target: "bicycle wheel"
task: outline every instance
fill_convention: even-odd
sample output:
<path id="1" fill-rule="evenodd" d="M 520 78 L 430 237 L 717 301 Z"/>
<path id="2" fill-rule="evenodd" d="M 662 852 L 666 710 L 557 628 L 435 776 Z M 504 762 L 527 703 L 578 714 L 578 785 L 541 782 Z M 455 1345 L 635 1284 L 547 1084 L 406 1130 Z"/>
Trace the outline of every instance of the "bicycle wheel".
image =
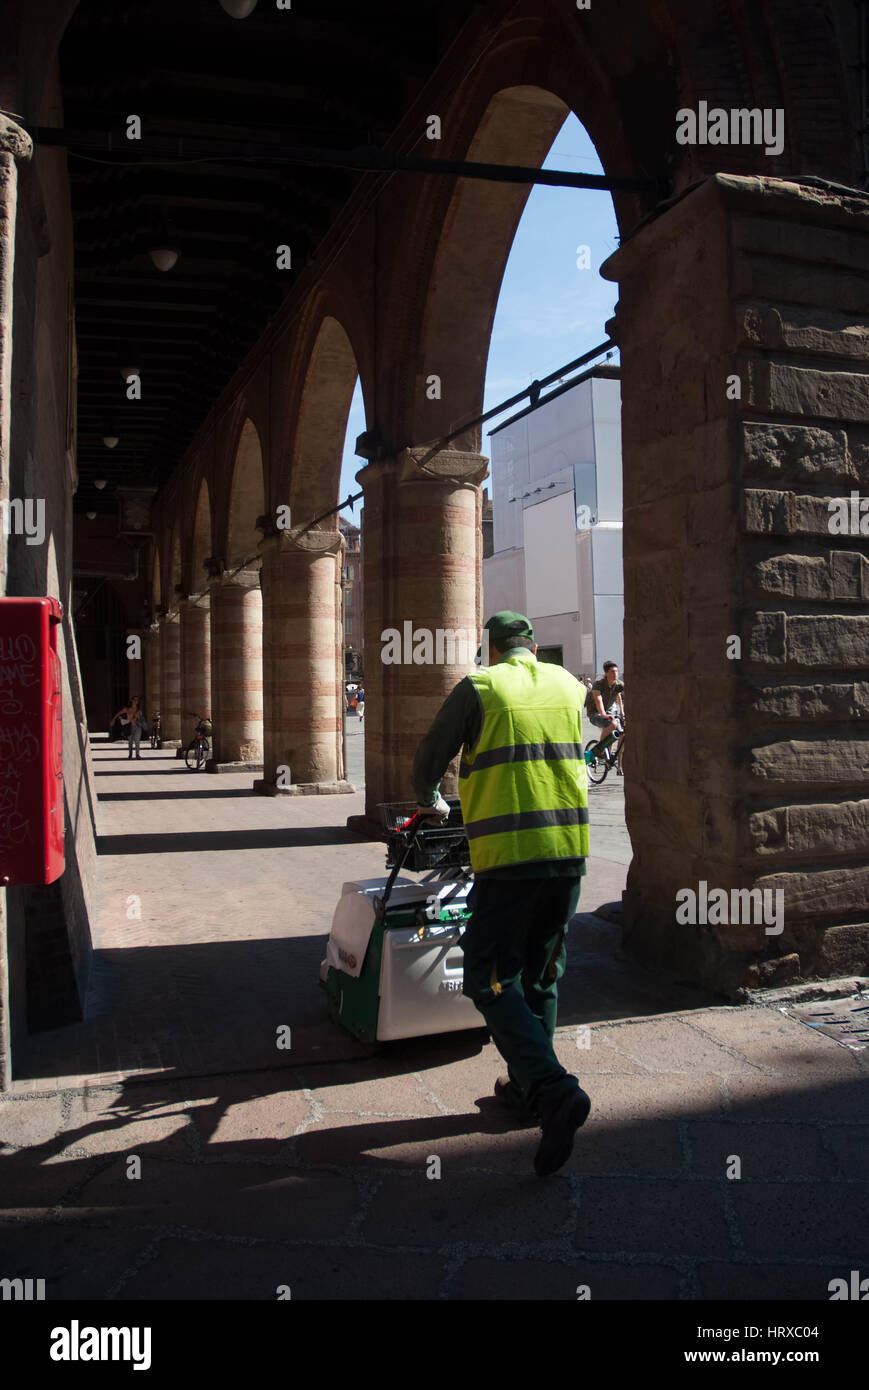
<path id="1" fill-rule="evenodd" d="M 204 740 L 199 740 L 196 751 L 196 770 L 200 771 L 205 765 L 208 752 L 208 746 Z"/>
<path id="2" fill-rule="evenodd" d="M 597 755 L 593 761 L 587 764 L 587 769 L 589 780 L 596 784 L 602 783 L 608 773 L 610 764 L 604 755 Z M 586 746 L 585 753 L 596 747 L 598 740 L 592 739 Z"/>
<path id="3" fill-rule="evenodd" d="M 198 770 L 199 762 L 199 747 L 198 740 L 194 739 L 188 746 L 185 753 L 185 762 L 188 769 L 194 771 Z"/>
<path id="4" fill-rule="evenodd" d="M 623 765 L 624 735 L 619 744 L 616 756 L 614 760 L 616 768 L 617 775 L 624 776 Z"/>

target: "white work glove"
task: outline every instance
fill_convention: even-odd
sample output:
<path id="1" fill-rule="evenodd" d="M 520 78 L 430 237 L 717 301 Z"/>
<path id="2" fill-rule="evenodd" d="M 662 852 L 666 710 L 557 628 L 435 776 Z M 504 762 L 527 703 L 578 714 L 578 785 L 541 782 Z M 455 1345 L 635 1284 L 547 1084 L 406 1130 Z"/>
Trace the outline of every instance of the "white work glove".
<path id="1" fill-rule="evenodd" d="M 449 816 L 451 808 L 445 799 L 439 795 L 436 804 L 429 806 L 418 805 L 418 813 L 422 816 L 433 818 L 442 821 L 446 821 Z"/>

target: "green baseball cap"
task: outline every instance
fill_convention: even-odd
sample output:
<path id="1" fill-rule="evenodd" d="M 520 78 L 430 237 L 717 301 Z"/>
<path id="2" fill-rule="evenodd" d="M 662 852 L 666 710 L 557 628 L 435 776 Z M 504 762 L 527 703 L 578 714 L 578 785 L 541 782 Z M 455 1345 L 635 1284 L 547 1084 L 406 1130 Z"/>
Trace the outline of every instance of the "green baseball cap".
<path id="1" fill-rule="evenodd" d="M 502 610 L 492 615 L 486 623 L 484 630 L 489 634 L 489 642 L 499 651 L 504 651 L 507 639 L 521 637 L 534 641 L 533 627 L 526 616 L 511 610 Z M 480 664 L 482 657 L 482 647 L 477 651 L 476 664 Z"/>

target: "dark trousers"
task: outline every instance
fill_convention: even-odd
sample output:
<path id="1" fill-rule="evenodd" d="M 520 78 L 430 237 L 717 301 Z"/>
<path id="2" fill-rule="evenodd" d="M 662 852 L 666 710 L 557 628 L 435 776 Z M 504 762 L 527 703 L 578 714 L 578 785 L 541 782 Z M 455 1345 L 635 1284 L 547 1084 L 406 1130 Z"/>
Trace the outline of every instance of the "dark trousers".
<path id="1" fill-rule="evenodd" d="M 464 994 L 472 1000 L 484 1018 L 498 1050 L 507 1064 L 509 1075 L 527 1101 L 538 1105 L 543 1114 L 554 1108 L 577 1082 L 560 1064 L 551 1045 L 557 1019 L 557 985 L 565 969 L 567 927 L 577 908 L 581 878 L 556 877 L 541 879 L 475 879 L 468 901 L 473 913 L 461 942 L 464 952 Z"/>

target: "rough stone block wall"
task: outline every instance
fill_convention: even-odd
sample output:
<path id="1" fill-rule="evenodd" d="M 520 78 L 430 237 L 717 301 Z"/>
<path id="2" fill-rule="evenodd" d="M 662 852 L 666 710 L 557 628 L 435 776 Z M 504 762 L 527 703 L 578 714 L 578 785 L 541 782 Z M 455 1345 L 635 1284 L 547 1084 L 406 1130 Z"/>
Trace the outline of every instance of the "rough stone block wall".
<path id="1" fill-rule="evenodd" d="M 608 263 L 622 287 L 616 326 L 622 349 L 625 504 L 626 671 L 632 700 L 625 807 L 634 850 L 626 900 L 626 940 L 641 956 L 674 964 L 733 996 L 743 988 L 869 968 L 869 802 L 865 793 L 869 755 L 869 548 L 866 535 L 831 535 L 829 499 L 869 494 L 869 280 L 869 202 L 770 181 L 719 176 L 646 228 Z M 769 935 L 763 923 L 678 924 L 675 894 L 703 881 L 711 888 L 783 890 L 783 932 Z"/>

